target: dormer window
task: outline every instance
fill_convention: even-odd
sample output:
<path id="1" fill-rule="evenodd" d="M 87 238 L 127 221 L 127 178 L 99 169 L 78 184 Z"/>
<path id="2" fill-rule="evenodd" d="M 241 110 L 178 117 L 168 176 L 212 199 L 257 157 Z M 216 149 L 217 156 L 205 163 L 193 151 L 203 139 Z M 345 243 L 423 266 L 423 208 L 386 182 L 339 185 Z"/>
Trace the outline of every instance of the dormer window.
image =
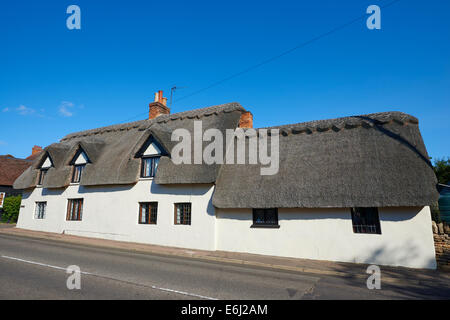
<path id="1" fill-rule="evenodd" d="M 43 182 L 46 174 L 48 170 L 48 168 L 41 168 L 40 171 L 39 180 L 38 185 L 43 185 Z"/>
<path id="2" fill-rule="evenodd" d="M 85 166 L 86 165 L 75 165 L 74 167 L 72 179 L 72 183 L 79 183 L 81 179 L 82 172 Z"/>
<path id="3" fill-rule="evenodd" d="M 145 178 L 154 177 L 156 173 L 156 171 L 160 157 L 158 156 L 153 156 L 151 157 L 143 157 L 142 160 L 142 166 L 141 177 Z"/>
<path id="4" fill-rule="evenodd" d="M 142 160 L 141 161 L 141 178 L 151 178 L 155 177 L 159 161 L 162 153 L 161 148 L 156 142 L 150 139 L 143 148 L 144 149 L 140 155 Z"/>
<path id="5" fill-rule="evenodd" d="M 39 177 L 38 184 L 39 186 L 43 185 L 44 179 L 48 171 L 48 169 L 52 167 L 53 165 L 53 164 L 49 156 L 47 155 L 42 165 L 41 165 Z"/>
<path id="6" fill-rule="evenodd" d="M 89 161 L 88 157 L 87 156 L 84 151 L 80 148 L 75 155 L 71 162 L 73 166 L 72 183 L 80 183 L 83 171 L 86 165 Z"/>

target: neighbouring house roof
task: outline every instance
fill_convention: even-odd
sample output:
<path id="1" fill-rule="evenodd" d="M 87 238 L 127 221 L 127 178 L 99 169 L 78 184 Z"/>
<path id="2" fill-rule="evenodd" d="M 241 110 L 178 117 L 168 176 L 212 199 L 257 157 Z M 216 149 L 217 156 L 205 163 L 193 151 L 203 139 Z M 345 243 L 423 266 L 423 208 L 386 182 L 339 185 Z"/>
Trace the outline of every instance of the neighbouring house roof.
<path id="1" fill-rule="evenodd" d="M 213 198 L 213 204 L 220 208 L 239 208 L 304 207 L 308 208 L 343 207 L 421 206 L 430 204 L 438 199 L 436 185 L 437 181 L 418 127 L 418 121 L 415 117 L 399 112 L 386 112 L 373 114 L 310 122 L 274 127 L 280 130 L 279 143 L 280 153 L 279 173 L 271 176 L 261 176 L 259 165 L 223 165 L 216 182 L 217 186 Z"/>
<path id="2" fill-rule="evenodd" d="M 152 120 L 144 120 L 69 134 L 60 141 L 47 147 L 26 171 L 14 183 L 15 188 L 27 189 L 36 186 L 40 166 L 48 155 L 55 166 L 48 170 L 42 187 L 61 188 L 70 184 L 72 168 L 70 162 L 81 147 L 91 161 L 86 165 L 80 184 L 84 186 L 130 184 L 137 183 L 140 173 L 140 151 L 149 138 L 155 139 L 167 154 L 161 157 L 155 179 L 158 184 L 216 183 L 216 188 L 212 201 L 215 206 L 221 208 L 322 207 L 422 206 L 431 204 L 437 200 L 436 180 L 418 126 L 418 121 L 415 117 L 399 112 L 389 112 L 317 121 L 274 127 L 280 130 L 280 161 L 278 174 L 267 176 L 260 175 L 260 165 L 225 165 L 187 164 L 175 165 L 170 159 L 170 152 L 175 143 L 170 140 L 174 129 L 185 128 L 193 135 L 194 120 L 202 120 L 203 131 L 212 127 L 223 131 L 238 127 L 240 116 L 246 111 L 239 103 L 232 103 L 168 115 L 162 115 Z M 210 144 L 204 141 L 203 146 Z"/>
<path id="3" fill-rule="evenodd" d="M 16 158 L 10 155 L 0 155 L 0 185 L 5 186 L 12 186 L 14 182 L 27 168 L 31 166 L 32 162 L 27 160 L 21 159 Z"/>

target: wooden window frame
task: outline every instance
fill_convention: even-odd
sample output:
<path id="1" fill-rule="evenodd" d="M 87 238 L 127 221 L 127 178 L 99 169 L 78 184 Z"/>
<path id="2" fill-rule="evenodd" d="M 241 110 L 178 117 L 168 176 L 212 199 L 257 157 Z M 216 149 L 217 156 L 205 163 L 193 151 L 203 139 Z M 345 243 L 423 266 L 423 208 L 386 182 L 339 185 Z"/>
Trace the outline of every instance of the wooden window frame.
<path id="1" fill-rule="evenodd" d="M 73 171 L 71 183 L 80 183 L 82 174 L 84 170 L 86 164 L 81 164 L 79 165 L 74 165 L 73 167 Z M 79 174 L 77 178 L 76 175 L 79 170 Z"/>
<path id="2" fill-rule="evenodd" d="M 67 211 L 66 216 L 66 221 L 82 221 L 83 209 L 83 202 L 84 204 L 83 198 L 78 198 L 74 199 L 68 199 Z M 75 205 L 75 203 L 78 203 L 78 207 L 77 205 L 76 210 L 77 211 L 75 217 L 77 218 L 73 219 L 74 215 L 71 211 L 72 204 Z"/>
<path id="3" fill-rule="evenodd" d="M 46 212 L 47 202 L 45 201 L 37 201 L 36 200 L 35 205 L 34 219 L 41 220 L 46 218 Z M 38 210 L 41 204 L 44 204 L 44 208 L 42 217 L 39 217 L 38 212 Z"/>
<path id="4" fill-rule="evenodd" d="M 139 211 L 138 224 L 142 224 L 146 225 L 150 224 L 155 225 L 157 224 L 157 222 L 158 202 L 139 202 Z M 147 206 L 147 217 L 146 222 L 142 222 L 142 210 L 143 206 Z M 154 208 L 156 212 L 153 215 L 152 211 Z M 155 218 L 153 220 L 152 216 L 153 217 Z"/>
<path id="5" fill-rule="evenodd" d="M 140 177 L 143 178 L 154 178 L 156 174 L 157 168 L 157 162 L 159 162 L 161 156 L 157 155 L 153 156 L 142 156 L 141 159 L 141 173 Z M 145 164 L 147 160 L 151 160 L 151 162 L 150 173 L 147 175 L 145 175 L 146 168 Z"/>
<path id="6" fill-rule="evenodd" d="M 382 235 L 378 207 L 357 207 L 355 208 L 351 208 L 351 213 L 353 233 L 360 234 L 377 234 Z M 365 215 L 365 217 L 360 217 L 361 213 Z"/>
<path id="7" fill-rule="evenodd" d="M 278 212 L 278 208 L 254 208 L 252 211 L 252 215 L 253 223 L 250 228 L 280 228 L 279 223 Z M 262 211 L 264 221 L 262 222 L 258 222 L 257 219 L 257 211 Z M 275 215 L 274 214 L 274 219 L 269 219 L 268 215 L 273 213 L 270 211 L 273 211 Z"/>
<path id="8" fill-rule="evenodd" d="M 49 169 L 50 168 L 42 168 L 41 167 L 40 172 L 38 180 L 38 184 L 36 185 L 41 186 L 42 186 L 46 175 Z"/>
<path id="9" fill-rule="evenodd" d="M 182 202 L 178 203 L 174 203 L 174 224 L 177 225 L 191 225 L 192 223 L 192 203 L 190 202 Z M 183 218 L 182 220 L 180 215 L 180 223 L 178 223 L 177 214 L 177 210 L 178 206 L 182 206 L 184 205 L 189 205 L 189 212 L 188 214 L 189 218 L 186 217 L 187 213 L 183 213 Z"/>

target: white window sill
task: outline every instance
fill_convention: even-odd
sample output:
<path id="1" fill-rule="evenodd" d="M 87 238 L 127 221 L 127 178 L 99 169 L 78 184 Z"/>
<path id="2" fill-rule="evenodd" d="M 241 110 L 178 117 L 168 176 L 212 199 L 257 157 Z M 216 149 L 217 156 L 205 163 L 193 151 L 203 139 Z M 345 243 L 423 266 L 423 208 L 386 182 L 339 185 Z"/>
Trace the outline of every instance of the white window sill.
<path id="1" fill-rule="evenodd" d="M 142 177 L 138 179 L 140 180 L 139 181 L 153 180 L 155 178 L 153 177 L 145 177 L 147 178 Z"/>

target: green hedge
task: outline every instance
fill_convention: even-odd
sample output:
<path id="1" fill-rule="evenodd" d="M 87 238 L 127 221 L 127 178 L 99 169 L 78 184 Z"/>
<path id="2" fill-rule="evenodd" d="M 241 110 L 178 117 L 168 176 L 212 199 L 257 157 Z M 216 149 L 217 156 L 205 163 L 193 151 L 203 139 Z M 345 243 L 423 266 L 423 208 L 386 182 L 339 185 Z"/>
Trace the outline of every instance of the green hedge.
<path id="1" fill-rule="evenodd" d="M 6 197 L 4 200 L 2 217 L 2 221 L 5 222 L 9 222 L 13 223 L 17 222 L 18 217 L 20 208 L 21 200 L 21 196 L 9 196 L 11 197 Z"/>

